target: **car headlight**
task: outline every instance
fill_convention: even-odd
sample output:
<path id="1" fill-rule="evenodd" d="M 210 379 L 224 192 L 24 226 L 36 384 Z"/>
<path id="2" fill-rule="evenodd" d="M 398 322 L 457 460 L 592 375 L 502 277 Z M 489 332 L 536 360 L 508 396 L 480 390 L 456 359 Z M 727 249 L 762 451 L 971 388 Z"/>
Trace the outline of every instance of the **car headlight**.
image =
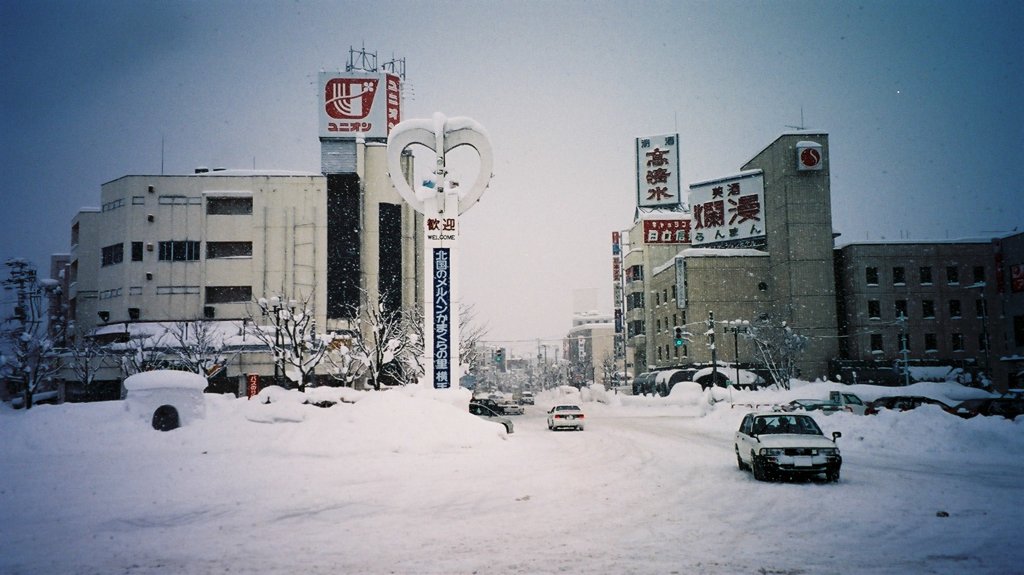
<path id="1" fill-rule="evenodd" d="M 837 448 L 822 448 L 818 450 L 821 455 L 834 456 L 838 455 L 839 451 Z"/>
<path id="2" fill-rule="evenodd" d="M 763 456 L 780 456 L 784 454 L 784 449 L 780 448 L 762 448 L 759 453 Z"/>

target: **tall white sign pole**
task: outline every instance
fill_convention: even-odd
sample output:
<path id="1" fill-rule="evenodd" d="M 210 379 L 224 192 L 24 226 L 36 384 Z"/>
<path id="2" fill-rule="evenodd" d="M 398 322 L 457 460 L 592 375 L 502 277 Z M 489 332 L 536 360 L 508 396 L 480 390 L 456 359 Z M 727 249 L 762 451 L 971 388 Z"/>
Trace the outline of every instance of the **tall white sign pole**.
<path id="1" fill-rule="evenodd" d="M 389 135 L 387 155 L 389 173 L 395 187 L 405 201 L 424 216 L 424 281 L 423 286 L 426 381 L 436 389 L 458 387 L 461 374 L 459 363 L 459 328 L 457 267 L 459 226 L 459 216 L 479 201 L 492 175 L 493 160 L 490 142 L 485 130 L 473 120 L 462 117 L 448 118 L 437 112 L 432 119 L 407 120 L 394 127 Z M 436 153 L 435 187 L 416 193 L 405 178 L 401 161 L 403 153 L 412 145 L 422 145 Z M 446 153 L 460 146 L 469 146 L 479 153 L 479 171 L 472 185 L 451 186 L 447 178 Z"/>

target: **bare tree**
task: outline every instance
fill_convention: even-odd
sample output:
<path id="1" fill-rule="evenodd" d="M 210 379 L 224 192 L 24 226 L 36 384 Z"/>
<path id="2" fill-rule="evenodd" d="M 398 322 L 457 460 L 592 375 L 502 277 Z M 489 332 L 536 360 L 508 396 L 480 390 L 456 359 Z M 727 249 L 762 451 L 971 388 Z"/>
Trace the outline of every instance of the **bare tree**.
<path id="1" fill-rule="evenodd" d="M 58 287 L 56 282 L 39 282 L 34 266 L 24 259 L 10 259 L 6 263 L 11 269 L 9 278 L 3 281 L 4 288 L 16 292 L 17 300 L 13 315 L 4 322 L 3 341 L 6 350 L 0 357 L 0 371 L 5 379 L 13 382 L 22 395 L 26 409 L 32 407 L 34 395 L 48 385 L 52 385 L 54 378 L 61 368 L 61 359 L 54 350 L 45 321 L 46 313 L 43 304 L 43 294 Z"/>
<path id="2" fill-rule="evenodd" d="M 488 331 L 487 325 L 477 322 L 477 315 L 474 305 L 459 305 L 460 320 L 460 362 L 468 367 L 466 372 L 474 372 L 490 359 L 484 356 L 484 352 L 480 343 L 486 336 Z"/>
<path id="3" fill-rule="evenodd" d="M 783 321 L 779 322 L 768 319 L 760 321 L 751 322 L 743 336 L 754 342 L 759 357 L 773 379 L 774 384 L 784 389 L 790 389 L 790 380 L 798 375 L 795 364 L 797 358 L 807 346 L 808 338 L 795 332 Z"/>
<path id="4" fill-rule="evenodd" d="M 362 304 L 355 315 L 362 327 L 362 336 L 353 341 L 356 357 L 364 363 L 370 385 L 379 390 L 382 384 L 403 383 L 416 379 L 415 369 L 419 362 L 413 358 L 414 364 L 409 365 L 409 359 L 422 355 L 422 351 L 417 352 L 416 341 L 422 342 L 422 337 L 416 338 L 414 324 L 401 309 L 389 309 L 382 299 L 374 303 L 364 289 L 362 293 Z M 418 349 L 422 350 L 421 342 Z"/>
<path id="5" fill-rule="evenodd" d="M 321 363 L 327 351 L 327 342 L 316 333 L 315 316 L 310 306 L 311 295 L 302 300 L 290 299 L 283 294 L 269 298 L 260 298 L 257 302 L 264 315 L 270 319 L 271 325 L 259 327 L 253 334 L 270 348 L 275 360 L 288 380 L 294 382 L 300 392 L 304 392 L 307 384 L 312 381 L 315 386 L 314 374 L 317 365 Z"/>
<path id="6" fill-rule="evenodd" d="M 176 322 L 168 328 L 167 332 L 173 343 L 173 353 L 176 357 L 175 362 L 186 370 L 208 379 L 218 374 L 238 352 L 230 352 L 226 334 L 217 328 L 219 324 L 203 319 Z"/>
<path id="7" fill-rule="evenodd" d="M 145 329 L 132 333 L 126 328 L 125 340 L 117 343 L 113 343 L 109 346 L 112 351 L 120 355 L 122 374 L 126 378 L 139 373 L 167 368 L 169 364 L 163 342 L 169 337 L 166 328 L 158 324 L 150 324 Z"/>
<path id="8" fill-rule="evenodd" d="M 80 331 L 76 331 L 64 355 L 66 367 L 71 370 L 78 382 L 85 388 L 91 388 L 98 374 L 104 368 L 117 366 L 117 358 L 112 354 L 110 349 L 95 338 L 89 337 Z"/>

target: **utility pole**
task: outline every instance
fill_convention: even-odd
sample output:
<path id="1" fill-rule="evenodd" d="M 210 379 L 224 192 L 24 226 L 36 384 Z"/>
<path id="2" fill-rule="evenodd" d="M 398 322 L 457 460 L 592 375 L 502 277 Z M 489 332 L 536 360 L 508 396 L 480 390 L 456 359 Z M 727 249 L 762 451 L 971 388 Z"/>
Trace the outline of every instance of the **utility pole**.
<path id="1" fill-rule="evenodd" d="M 907 319 L 905 314 L 901 312 L 898 321 L 900 328 L 900 332 L 901 352 L 903 357 L 904 369 L 904 386 L 910 386 L 909 369 L 909 352 L 907 344 L 906 329 L 906 325 Z"/>
<path id="2" fill-rule="evenodd" d="M 712 385 L 715 385 L 717 378 L 717 356 L 715 340 L 714 323 L 714 318 L 713 311 L 709 311 L 709 316 L 707 321 L 708 325 L 708 330 L 707 334 L 710 338 L 709 340 L 711 351 L 712 369 L 713 367 L 712 376 Z"/>

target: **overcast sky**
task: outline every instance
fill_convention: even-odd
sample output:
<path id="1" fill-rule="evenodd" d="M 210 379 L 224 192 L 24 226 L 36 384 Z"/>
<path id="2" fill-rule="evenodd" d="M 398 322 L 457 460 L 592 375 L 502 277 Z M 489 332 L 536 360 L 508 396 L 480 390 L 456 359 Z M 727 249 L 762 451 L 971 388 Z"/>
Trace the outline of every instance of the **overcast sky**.
<path id="1" fill-rule="evenodd" d="M 425 118 L 436 112 L 473 118 L 489 131 L 495 151 L 495 176 L 481 203 L 463 216 L 462 295 L 489 327 L 489 339 L 535 350 L 535 339 L 556 340 L 570 328 L 574 290 L 596 289 L 598 309 L 611 311 L 610 233 L 631 226 L 635 202 L 634 137 L 679 132 L 683 184 L 730 175 L 780 135 L 802 125 L 830 134 L 833 220 L 841 242 L 886 238 L 936 239 L 995 234 L 1024 226 L 1024 190 L 1018 170 L 1024 163 L 1024 67 L 1019 33 L 1024 27 L 1024 3 L 1012 1 L 554 2 L 202 1 L 0 1 L 0 161 L 3 208 L 0 214 L 0 258 L 27 257 L 47 271 L 49 254 L 69 251 L 70 220 L 82 206 L 98 206 L 100 185 L 127 174 L 190 173 L 198 166 L 319 171 L 317 71 L 344 69 L 351 46 L 377 52 L 380 60 L 407 59 L 406 118 Z"/>

